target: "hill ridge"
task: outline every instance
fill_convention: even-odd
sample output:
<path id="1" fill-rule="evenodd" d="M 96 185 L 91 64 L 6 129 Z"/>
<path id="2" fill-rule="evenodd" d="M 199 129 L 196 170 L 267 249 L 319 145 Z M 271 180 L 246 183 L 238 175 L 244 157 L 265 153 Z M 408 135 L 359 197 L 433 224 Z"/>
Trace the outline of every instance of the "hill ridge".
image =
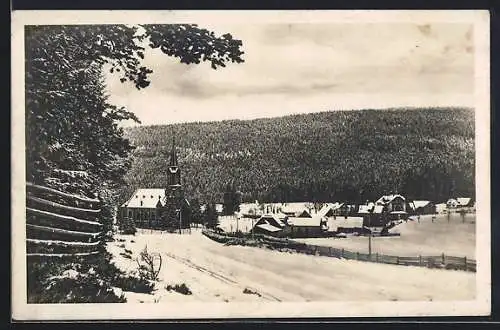
<path id="1" fill-rule="evenodd" d="M 176 133 L 176 143 L 179 149 L 179 159 L 187 196 L 202 201 L 220 201 L 227 182 L 234 181 L 246 200 L 284 201 L 305 200 L 329 201 L 338 200 L 364 201 L 395 190 L 405 193 L 410 198 L 424 198 L 439 201 L 458 194 L 474 195 L 474 113 L 470 107 L 442 108 L 400 108 L 329 111 L 245 120 L 232 120 L 155 125 L 127 128 L 124 134 L 138 147 L 133 153 L 133 165 L 126 177 L 127 184 L 122 191 L 122 199 L 136 187 L 163 187 L 166 182 L 165 166 L 171 146 L 172 132 Z"/>

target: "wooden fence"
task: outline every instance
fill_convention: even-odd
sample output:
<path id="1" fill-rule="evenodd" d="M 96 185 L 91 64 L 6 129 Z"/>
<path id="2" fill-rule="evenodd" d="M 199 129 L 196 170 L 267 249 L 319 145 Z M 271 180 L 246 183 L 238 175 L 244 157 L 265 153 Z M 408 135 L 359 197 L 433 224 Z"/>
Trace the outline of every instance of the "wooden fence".
<path id="1" fill-rule="evenodd" d="M 26 250 L 28 258 L 59 257 L 82 257 L 94 255 L 99 253 L 99 245 L 102 233 L 102 225 L 99 221 L 100 209 L 100 200 L 71 194 L 43 186 L 27 183 L 26 188 Z"/>
<path id="2" fill-rule="evenodd" d="M 460 257 L 448 256 L 444 254 L 437 256 L 397 256 L 385 255 L 376 253 L 368 254 L 330 247 L 313 245 L 299 242 L 289 239 L 284 239 L 255 234 L 253 237 L 258 239 L 264 243 L 278 249 L 284 248 L 294 250 L 299 253 L 362 261 L 399 265 L 427 267 L 432 268 L 441 268 L 461 270 L 476 272 L 476 261 L 465 257 Z M 219 233 L 209 230 L 203 230 L 203 234 L 209 238 L 220 243 L 226 243 L 236 239 L 244 239 L 248 240 L 252 237 L 248 235 L 235 236 L 223 233 Z"/>

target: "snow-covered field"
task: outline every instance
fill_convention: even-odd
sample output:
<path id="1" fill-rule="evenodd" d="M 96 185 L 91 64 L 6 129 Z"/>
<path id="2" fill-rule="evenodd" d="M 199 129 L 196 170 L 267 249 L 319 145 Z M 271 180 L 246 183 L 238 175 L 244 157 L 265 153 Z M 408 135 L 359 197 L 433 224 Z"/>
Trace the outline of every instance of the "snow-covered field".
<path id="1" fill-rule="evenodd" d="M 443 253 L 450 256 L 465 257 L 475 259 L 475 247 L 476 243 L 475 236 L 475 214 L 467 214 L 463 223 L 461 216 L 457 214 L 452 214 L 449 223 L 446 215 L 438 215 L 433 223 L 430 215 L 420 216 L 420 222 L 416 221 L 411 221 L 405 222 L 393 228 L 390 232 L 400 233 L 400 236 L 377 237 L 372 237 L 372 253 L 377 253 L 398 256 L 416 256 L 420 255 L 437 256 Z M 350 236 L 346 238 L 319 238 L 297 239 L 299 241 L 310 244 L 328 246 L 349 250 L 353 252 L 368 253 L 368 237 L 362 237 Z"/>
<path id="2" fill-rule="evenodd" d="M 254 223 L 258 220 L 247 218 L 242 218 L 237 220 L 235 217 L 230 217 L 220 216 L 219 219 L 219 227 L 225 231 L 226 232 L 236 232 L 237 230 L 246 233 L 250 232 L 252 228 Z"/>
<path id="3" fill-rule="evenodd" d="M 109 251 L 114 254 L 114 262 L 122 269 L 131 271 L 137 268 L 136 262 L 118 255 L 125 250 L 118 245 L 125 244 L 126 248 L 133 251 L 133 259 L 147 245 L 149 252 L 160 252 L 163 257 L 163 265 L 155 291 L 151 294 L 125 293 L 129 302 L 165 302 L 169 301 L 226 302 L 236 301 L 240 302 L 261 300 L 298 302 L 302 301 L 374 301 L 378 300 L 393 301 L 418 300 L 462 300 L 475 299 L 475 274 L 467 272 L 388 265 L 274 251 L 250 247 L 234 246 L 224 246 L 203 236 L 199 230 L 193 230 L 191 235 L 165 234 L 139 234 L 135 236 L 116 236 L 126 240 L 125 242 L 113 242 L 108 244 Z M 183 295 L 164 289 L 169 284 L 180 284 L 186 283 L 193 295 Z M 245 288 L 255 293 L 244 293 Z"/>

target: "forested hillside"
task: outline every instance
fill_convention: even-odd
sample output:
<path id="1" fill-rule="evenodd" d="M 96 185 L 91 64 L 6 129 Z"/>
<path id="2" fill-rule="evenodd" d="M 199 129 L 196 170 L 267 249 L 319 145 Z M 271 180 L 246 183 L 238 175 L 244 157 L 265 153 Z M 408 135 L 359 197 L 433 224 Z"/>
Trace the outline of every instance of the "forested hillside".
<path id="1" fill-rule="evenodd" d="M 475 164 L 474 143 L 474 111 L 470 109 L 437 109 L 337 111 L 244 121 L 233 120 L 220 122 L 179 124 L 163 126 L 134 127 L 126 130 L 126 135 L 137 148 L 133 153 L 133 165 L 126 178 L 127 183 L 121 194 L 125 201 L 136 187 L 164 187 L 166 183 L 166 170 L 174 132 L 175 133 L 186 196 L 201 202 L 220 202 L 227 183 L 232 181 L 243 194 L 243 200 L 276 201 L 335 201 L 340 200 L 358 202 L 377 199 L 380 195 L 396 191 L 414 199 L 422 198 L 440 202 L 457 195 L 474 196 L 474 168 Z"/>

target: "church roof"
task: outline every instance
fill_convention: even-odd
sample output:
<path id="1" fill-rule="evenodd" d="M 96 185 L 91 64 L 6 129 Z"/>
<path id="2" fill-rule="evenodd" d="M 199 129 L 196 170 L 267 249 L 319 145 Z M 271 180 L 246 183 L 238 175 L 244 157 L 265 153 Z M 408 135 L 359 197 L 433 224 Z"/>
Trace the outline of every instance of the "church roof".
<path id="1" fill-rule="evenodd" d="M 140 188 L 135 190 L 134 194 L 131 196 L 129 200 L 122 205 L 122 207 L 137 208 L 155 208 L 159 200 L 162 204 L 165 197 L 165 189 L 159 188 Z"/>

